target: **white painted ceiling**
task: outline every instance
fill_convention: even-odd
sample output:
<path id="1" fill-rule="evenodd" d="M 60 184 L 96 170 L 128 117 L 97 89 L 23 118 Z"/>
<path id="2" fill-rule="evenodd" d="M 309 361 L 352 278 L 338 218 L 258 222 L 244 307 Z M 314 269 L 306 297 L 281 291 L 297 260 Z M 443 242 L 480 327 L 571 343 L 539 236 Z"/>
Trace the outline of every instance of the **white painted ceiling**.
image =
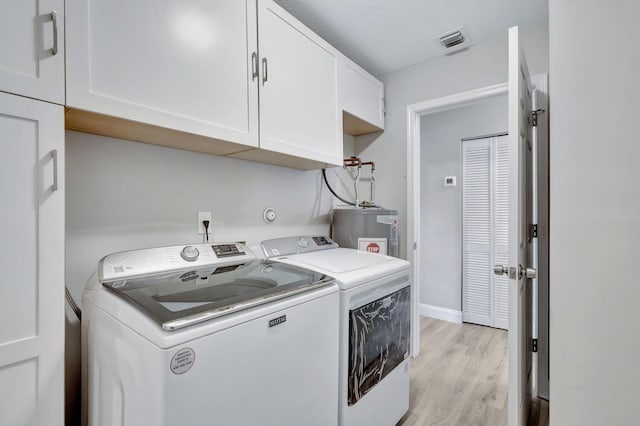
<path id="1" fill-rule="evenodd" d="M 400 69 L 445 53 L 433 39 L 450 30 L 465 25 L 470 35 L 472 45 L 506 32 L 509 27 L 515 25 L 523 26 L 548 23 L 548 0 L 274 0 L 280 5 L 339 50 L 373 74 L 379 75 Z"/>

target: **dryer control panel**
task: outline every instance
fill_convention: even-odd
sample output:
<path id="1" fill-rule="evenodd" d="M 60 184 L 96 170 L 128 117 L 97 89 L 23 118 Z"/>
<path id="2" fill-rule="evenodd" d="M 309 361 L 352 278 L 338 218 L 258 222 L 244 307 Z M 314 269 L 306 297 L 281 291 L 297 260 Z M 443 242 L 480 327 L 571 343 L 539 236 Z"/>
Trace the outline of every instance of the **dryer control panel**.
<path id="1" fill-rule="evenodd" d="M 268 258 L 290 255 L 316 251 L 337 248 L 337 244 L 329 238 L 325 236 L 298 236 L 296 237 L 289 237 L 265 240 L 261 243 L 261 247 L 264 254 Z"/>

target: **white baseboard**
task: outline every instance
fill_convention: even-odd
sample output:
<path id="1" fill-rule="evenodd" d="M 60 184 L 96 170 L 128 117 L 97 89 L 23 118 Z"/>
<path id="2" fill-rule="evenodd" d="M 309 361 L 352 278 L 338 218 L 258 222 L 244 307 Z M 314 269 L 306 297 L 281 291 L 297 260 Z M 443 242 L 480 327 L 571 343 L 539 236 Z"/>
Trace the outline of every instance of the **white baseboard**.
<path id="1" fill-rule="evenodd" d="M 418 309 L 420 315 L 455 323 L 462 323 L 462 312 L 455 310 L 436 306 L 420 303 Z"/>

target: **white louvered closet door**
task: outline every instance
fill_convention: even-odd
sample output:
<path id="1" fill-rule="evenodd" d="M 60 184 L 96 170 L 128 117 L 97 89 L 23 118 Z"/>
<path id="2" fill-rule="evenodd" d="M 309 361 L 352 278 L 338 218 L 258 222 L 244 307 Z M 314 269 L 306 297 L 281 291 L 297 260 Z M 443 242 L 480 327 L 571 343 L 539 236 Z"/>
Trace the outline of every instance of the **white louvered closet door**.
<path id="1" fill-rule="evenodd" d="M 508 146 L 505 136 L 462 141 L 462 197 L 463 219 L 463 269 L 462 273 L 463 287 L 463 321 L 506 329 L 508 325 L 508 278 L 493 275 L 492 264 L 508 264 Z"/>
<path id="2" fill-rule="evenodd" d="M 491 160 L 491 145 L 489 139 L 480 139 L 462 142 L 463 168 L 462 174 L 463 212 L 463 321 L 486 325 L 492 325 L 492 278 L 489 272 L 491 268 L 491 183 L 492 179 L 490 166 Z"/>

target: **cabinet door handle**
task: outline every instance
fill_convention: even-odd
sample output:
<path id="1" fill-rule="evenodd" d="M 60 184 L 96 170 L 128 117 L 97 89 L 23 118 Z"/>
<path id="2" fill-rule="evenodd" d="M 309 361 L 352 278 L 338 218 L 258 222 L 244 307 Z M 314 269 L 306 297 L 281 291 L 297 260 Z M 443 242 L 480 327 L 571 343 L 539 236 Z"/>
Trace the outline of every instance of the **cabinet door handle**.
<path id="1" fill-rule="evenodd" d="M 51 52 L 52 56 L 55 56 L 58 52 L 58 33 L 57 16 L 57 12 L 56 10 L 52 10 L 50 14 L 52 23 L 53 31 L 53 47 L 51 48 Z"/>
<path id="2" fill-rule="evenodd" d="M 56 151 L 55 149 L 50 152 L 50 156 L 53 162 L 53 182 L 50 188 L 50 189 L 52 193 L 58 190 L 58 156 L 57 149 Z"/>
<path id="3" fill-rule="evenodd" d="M 252 60 L 252 81 L 256 81 L 255 80 L 258 76 L 258 64 L 257 53 L 255 52 L 253 52 L 251 56 Z"/>
<path id="4" fill-rule="evenodd" d="M 268 68 L 267 59 L 266 57 L 262 59 L 262 75 L 263 73 L 262 82 L 263 87 L 266 81 L 267 83 L 268 77 Z"/>

